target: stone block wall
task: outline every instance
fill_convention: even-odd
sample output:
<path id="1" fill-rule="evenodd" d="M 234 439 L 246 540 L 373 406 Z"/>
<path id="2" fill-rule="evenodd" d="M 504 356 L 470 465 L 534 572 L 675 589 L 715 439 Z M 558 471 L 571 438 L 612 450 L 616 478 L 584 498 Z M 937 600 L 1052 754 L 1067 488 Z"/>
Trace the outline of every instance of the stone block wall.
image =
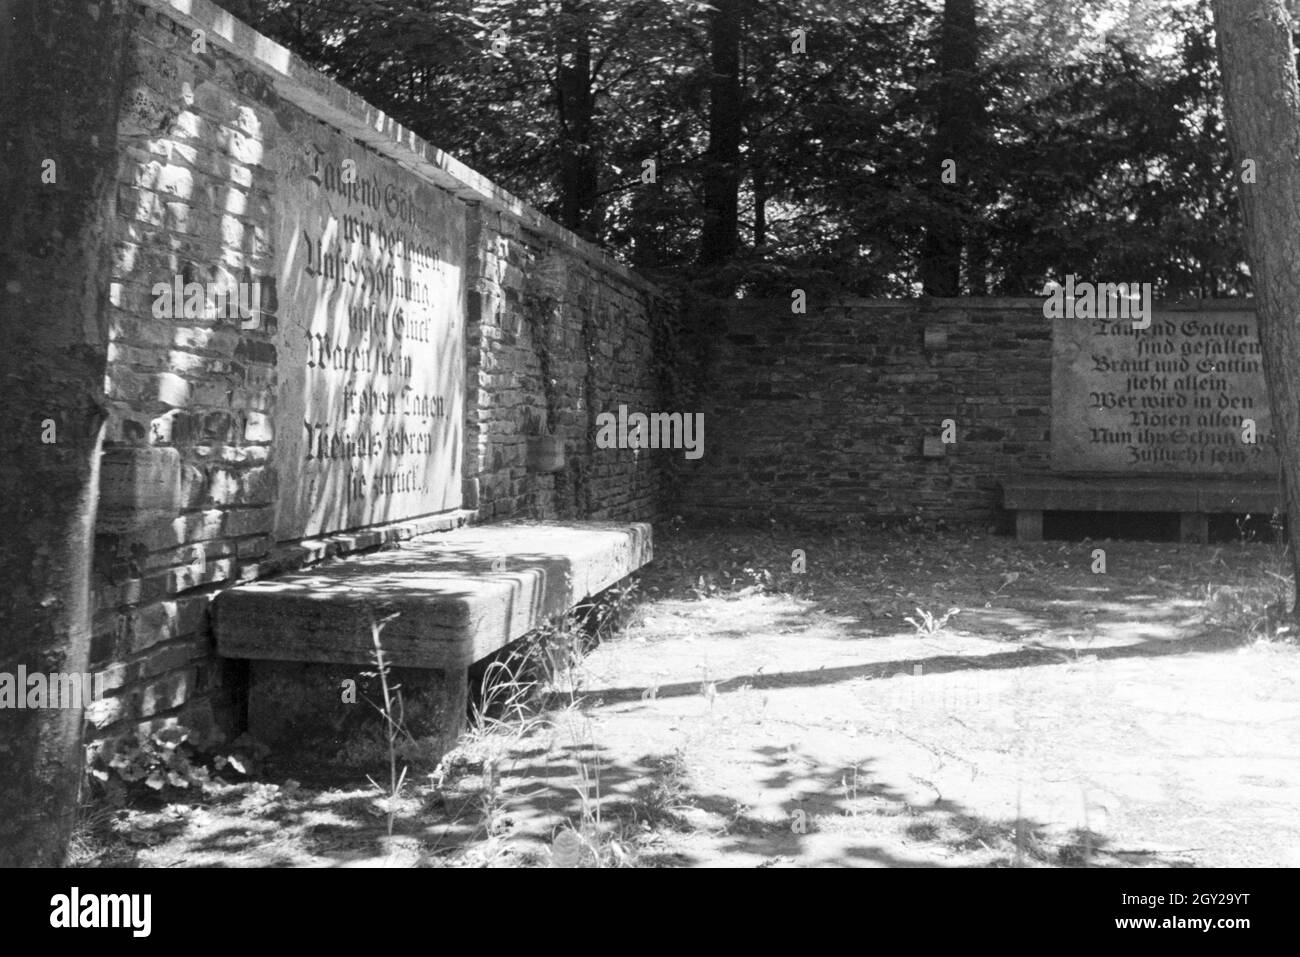
<path id="1" fill-rule="evenodd" d="M 707 429 L 704 458 L 683 464 L 681 511 L 717 521 L 768 516 L 828 522 L 854 517 L 869 520 L 921 519 L 989 523 L 998 514 L 998 479 L 1011 473 L 1047 470 L 1050 455 L 1051 327 L 1038 300 L 953 300 L 809 302 L 807 315 L 792 315 L 790 302 L 737 301 L 727 310 L 716 335 L 704 406 Z M 945 419 L 955 427 L 955 443 L 941 444 Z M 926 438 L 939 456 L 925 455 Z"/>
<path id="2" fill-rule="evenodd" d="M 674 314 L 680 303 L 641 279 L 612 272 L 570 254 L 525 224 L 476 212 L 469 222 L 468 367 L 469 396 L 466 429 L 466 507 L 476 506 L 481 520 L 517 515 L 652 519 L 661 511 L 668 453 L 595 448 L 595 416 L 623 404 L 647 411 L 661 408 L 664 398 L 654 370 L 653 320 Z M 530 472 L 527 465 L 527 439 L 534 431 L 564 437 L 567 467 L 559 473 Z"/>

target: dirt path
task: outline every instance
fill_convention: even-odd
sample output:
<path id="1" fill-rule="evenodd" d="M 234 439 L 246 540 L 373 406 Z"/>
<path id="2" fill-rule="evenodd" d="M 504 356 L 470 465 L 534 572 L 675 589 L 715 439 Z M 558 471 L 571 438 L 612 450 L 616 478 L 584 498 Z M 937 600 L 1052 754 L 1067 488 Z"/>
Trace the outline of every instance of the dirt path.
<path id="1" fill-rule="evenodd" d="M 1020 545 L 995 536 L 848 535 L 793 538 L 777 532 L 663 533 L 628 627 L 588 655 L 571 675 L 578 702 L 530 728 L 505 728 L 471 739 L 441 779 L 418 779 L 396 815 L 396 841 L 377 850 L 383 822 L 372 790 L 244 784 L 204 804 L 131 817 L 132 858 L 141 864 L 546 864 L 553 858 L 646 866 L 1117 866 L 1300 866 L 1300 653 L 1293 640 L 1258 641 L 1281 582 L 1276 550 L 1266 546 L 1192 546 L 1118 542 Z M 573 851 L 552 841 L 569 826 L 584 839 Z"/>

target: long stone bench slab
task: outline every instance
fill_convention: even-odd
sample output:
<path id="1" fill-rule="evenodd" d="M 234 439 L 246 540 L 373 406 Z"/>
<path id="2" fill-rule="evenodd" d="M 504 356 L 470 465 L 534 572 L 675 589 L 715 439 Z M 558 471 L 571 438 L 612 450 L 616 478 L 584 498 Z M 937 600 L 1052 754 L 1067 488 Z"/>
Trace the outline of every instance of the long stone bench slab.
<path id="1" fill-rule="evenodd" d="M 446 669 L 467 667 L 637 570 L 652 558 L 652 535 L 648 523 L 508 523 L 466 527 L 446 534 L 403 542 L 401 547 L 340 560 L 281 577 L 250 583 L 224 592 L 213 604 L 218 655 L 234 658 L 367 664 L 371 661 L 370 620 L 399 613 L 382 631 L 383 652 L 393 666 Z"/>
<path id="2" fill-rule="evenodd" d="M 1036 475 L 1016 477 L 1002 481 L 1004 508 L 1015 513 L 1017 538 L 1022 541 L 1042 540 L 1042 515 L 1048 511 L 1175 512 L 1180 514 L 1180 537 L 1185 541 L 1206 541 L 1209 514 L 1270 513 L 1282 504 L 1282 496 L 1277 480 L 1260 477 L 1109 476 L 1111 475 Z"/>
<path id="3" fill-rule="evenodd" d="M 438 695 L 444 699 L 441 731 L 454 738 L 463 716 L 467 668 L 635 572 L 652 559 L 652 531 L 647 523 L 510 522 L 464 527 L 451 532 L 403 541 L 399 547 L 333 561 L 305 570 L 232 588 L 215 599 L 213 611 L 217 651 L 221 657 L 252 660 L 248 729 L 270 743 L 283 738 L 285 697 L 303 697 L 286 690 L 286 675 L 329 675 L 312 694 L 318 701 L 332 681 L 336 700 L 339 677 L 373 664 L 372 622 L 387 620 L 380 637 L 385 659 L 395 669 L 438 675 Z M 334 667 L 289 669 L 268 667 L 275 662 Z"/>

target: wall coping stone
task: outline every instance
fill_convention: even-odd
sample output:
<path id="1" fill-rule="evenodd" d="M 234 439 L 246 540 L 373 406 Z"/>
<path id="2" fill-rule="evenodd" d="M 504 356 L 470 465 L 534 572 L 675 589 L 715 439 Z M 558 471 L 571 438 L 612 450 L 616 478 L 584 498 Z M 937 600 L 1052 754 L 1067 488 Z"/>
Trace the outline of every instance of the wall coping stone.
<path id="1" fill-rule="evenodd" d="M 810 306 L 815 305 L 819 308 L 871 308 L 884 309 L 915 308 L 939 310 L 950 309 L 1024 309 L 1041 308 L 1043 297 L 948 297 L 872 298 L 838 297 L 820 301 L 810 301 Z M 1153 300 L 1152 310 L 1169 311 L 1253 311 L 1258 308 L 1254 297 L 1245 298 Z M 747 308 L 768 306 L 789 309 L 790 300 L 776 297 L 736 299 L 726 303 L 733 309 L 742 310 Z"/>

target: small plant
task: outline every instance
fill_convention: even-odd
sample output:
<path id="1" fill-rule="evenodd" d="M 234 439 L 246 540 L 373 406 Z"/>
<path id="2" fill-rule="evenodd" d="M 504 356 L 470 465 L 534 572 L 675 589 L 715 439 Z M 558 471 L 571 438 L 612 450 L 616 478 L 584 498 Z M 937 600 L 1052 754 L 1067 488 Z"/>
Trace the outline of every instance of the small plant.
<path id="1" fill-rule="evenodd" d="M 1289 553 L 1290 545 L 1284 538 L 1284 515 L 1276 508 L 1268 522 L 1269 534 L 1263 537 L 1249 523 L 1250 516 L 1237 521 L 1239 547 L 1245 548 L 1265 537 L 1269 545 L 1257 574 L 1222 583 L 1206 582 L 1203 587 L 1204 621 L 1239 633 L 1244 639 L 1263 640 L 1293 640 L 1296 634 L 1296 625 L 1290 612 L 1293 583 Z M 1217 549 L 1209 564 L 1213 566 L 1221 553 Z"/>
<path id="2" fill-rule="evenodd" d="M 960 612 L 960 608 L 952 607 L 941 617 L 937 618 L 927 611 L 917 606 L 916 610 L 920 618 L 919 620 L 908 616 L 904 620 L 911 624 L 919 635 L 926 637 L 933 637 L 945 629 L 950 619 Z"/>
<path id="3" fill-rule="evenodd" d="M 212 772 L 224 773 L 230 770 L 245 776 L 253 774 L 270 749 L 246 734 L 239 737 L 227 748 L 215 750 L 225 740 L 221 732 L 213 732 L 204 740 L 182 725 L 173 725 L 150 732 L 139 732 L 134 739 L 96 740 L 86 746 L 86 766 L 96 794 L 115 806 L 123 806 L 133 798 L 149 794 L 165 796 L 192 789 L 200 791 L 214 779 Z"/>
<path id="4" fill-rule="evenodd" d="M 635 578 L 620 587 L 612 587 L 574 609 L 575 620 L 590 637 L 592 647 L 612 637 L 627 621 L 638 599 L 639 583 Z"/>
<path id="5" fill-rule="evenodd" d="M 853 765 L 851 777 L 846 774 L 841 774 L 841 787 L 844 793 L 845 801 L 848 806 L 845 811 L 846 815 L 857 816 L 859 812 L 858 804 L 859 784 L 859 766 Z"/>
<path id="6" fill-rule="evenodd" d="M 634 844 L 621 821 L 612 826 L 606 824 L 603 818 L 601 791 L 601 769 L 589 721 L 583 716 L 583 734 L 578 734 L 574 720 L 577 710 L 572 706 L 565 711 L 575 749 L 589 751 L 593 756 L 591 763 L 579 758 L 577 764 L 579 783 L 573 787 L 579 798 L 579 818 L 577 823 L 571 821 L 553 837 L 553 846 L 559 838 L 563 863 L 554 861 L 561 866 L 627 867 L 635 866 Z"/>
<path id="7" fill-rule="evenodd" d="M 717 681 L 710 678 L 710 674 L 707 665 L 701 665 L 700 668 L 703 674 L 703 679 L 700 686 L 700 694 L 708 703 L 710 715 L 712 716 L 717 695 Z"/>
<path id="8" fill-rule="evenodd" d="M 390 779 L 387 791 L 367 774 L 367 779 L 382 794 L 386 794 L 387 826 L 387 835 L 391 843 L 396 806 L 405 783 L 408 767 L 404 764 L 399 776 L 397 768 L 397 744 L 399 737 L 403 735 L 400 686 L 389 687 L 389 666 L 384 658 L 380 636 L 383 627 L 398 615 L 391 615 L 380 622 L 370 621 L 376 671 L 381 683 L 383 707 L 371 702 L 384 719 L 388 749 Z M 394 715 L 396 705 L 397 716 Z"/>
<path id="9" fill-rule="evenodd" d="M 141 782 L 149 789 L 160 792 L 167 787 L 186 789 L 192 785 L 205 783 L 208 779 L 207 769 L 190 763 L 190 749 L 182 747 L 190 733 L 177 725 L 146 735 L 140 733 L 135 744 L 120 745 L 107 756 L 106 767 L 92 767 L 90 774 L 102 782 L 109 783 L 115 777 L 126 785 Z"/>
<path id="10" fill-rule="evenodd" d="M 469 726 L 470 741 L 477 736 L 499 735 L 503 731 L 510 731 L 513 738 L 518 732 L 526 733 L 536 727 L 540 719 L 536 715 L 535 701 L 537 681 L 529 676 L 529 670 L 539 655 L 538 646 L 532 646 L 515 652 L 503 659 L 491 662 L 484 672 L 477 701 L 472 705 Z"/>
<path id="11" fill-rule="evenodd" d="M 90 802 L 79 805 L 68 847 L 65 865 L 71 867 L 82 867 L 91 866 L 109 852 L 113 843 L 113 825 L 117 815 L 128 813 L 114 808 L 108 808 L 97 802 Z"/>
<path id="12" fill-rule="evenodd" d="M 683 821 L 682 813 L 692 808 L 688 797 L 686 757 L 683 750 L 679 747 L 673 753 L 651 761 L 654 771 L 651 784 L 645 789 L 639 802 L 641 811 L 648 825 L 655 826 L 666 824 L 675 827 L 681 826 Z"/>
<path id="13" fill-rule="evenodd" d="M 557 622 L 548 624 L 539 630 L 530 658 L 531 669 L 536 675 L 539 686 L 547 693 L 563 695 L 569 702 L 576 700 L 580 682 L 579 668 L 586 649 L 586 641 L 575 614 L 572 613 Z"/>
<path id="14" fill-rule="evenodd" d="M 533 703 L 537 682 L 523 676 L 535 653 L 534 648 L 527 648 L 488 665 L 481 680 L 479 693 L 473 700 L 467 727 L 454 748 L 446 752 L 429 778 L 434 789 L 442 789 L 455 767 L 462 765 L 482 767 L 483 787 L 479 803 L 486 834 L 490 839 L 498 829 L 508 800 L 500 795 L 501 763 L 514 745 L 548 721 L 536 712 Z"/>
<path id="15" fill-rule="evenodd" d="M 716 576 L 712 573 L 707 573 L 704 575 L 699 576 L 697 583 L 691 586 L 691 590 L 695 595 L 698 600 L 704 600 L 719 592 L 721 589 L 717 582 Z"/>
<path id="16" fill-rule="evenodd" d="M 443 792 L 443 803 L 449 814 L 459 814 L 472 807 L 482 842 L 458 861 L 486 865 L 508 857 L 509 808 L 527 796 L 511 792 L 507 777 L 519 757 L 516 747 L 522 739 L 546 727 L 555 735 L 560 724 L 576 722 L 581 709 L 579 666 L 586 651 L 619 629 L 637 591 L 635 582 L 624 587 L 608 590 L 537 630 L 528 641 L 487 665 L 482 674 L 477 694 L 472 695 L 468 726 L 453 749 L 447 752 L 429 778 L 434 790 Z M 619 824 L 608 828 L 600 815 L 600 768 L 580 759 L 578 769 L 581 804 L 578 820 L 558 827 L 549 860 L 556 866 L 628 866 L 633 858 L 633 840 Z M 453 793 L 461 790 L 456 781 L 462 769 L 481 774 L 472 799 L 454 812 Z M 590 736 L 574 735 L 576 747 L 591 750 Z"/>

